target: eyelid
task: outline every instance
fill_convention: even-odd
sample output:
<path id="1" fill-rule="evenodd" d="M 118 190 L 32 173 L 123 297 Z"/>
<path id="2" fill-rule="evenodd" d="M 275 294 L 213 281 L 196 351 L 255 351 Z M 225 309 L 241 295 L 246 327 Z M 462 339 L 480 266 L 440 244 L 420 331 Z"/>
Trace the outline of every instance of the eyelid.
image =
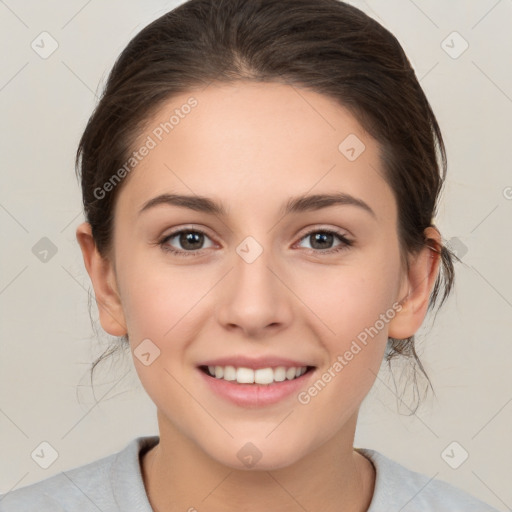
<path id="1" fill-rule="evenodd" d="M 168 238 L 168 237 L 177 235 L 183 231 L 199 232 L 204 234 L 213 240 L 215 240 L 215 236 L 212 235 L 210 230 L 203 225 L 189 224 L 181 225 L 175 227 L 170 229 L 170 230 L 167 234 L 163 234 L 158 237 L 158 239 Z"/>
<path id="2" fill-rule="evenodd" d="M 313 232 L 322 231 L 332 232 L 337 234 L 346 238 L 350 238 L 352 236 L 348 230 L 341 228 L 333 226 L 329 226 L 324 224 L 315 224 L 304 228 L 295 236 L 302 238 L 309 234 Z"/>

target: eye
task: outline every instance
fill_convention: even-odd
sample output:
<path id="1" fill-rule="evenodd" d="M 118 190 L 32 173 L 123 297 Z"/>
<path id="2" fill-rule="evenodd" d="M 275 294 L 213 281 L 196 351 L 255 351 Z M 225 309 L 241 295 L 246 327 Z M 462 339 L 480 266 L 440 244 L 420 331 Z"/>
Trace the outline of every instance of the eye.
<path id="1" fill-rule="evenodd" d="M 209 240 L 211 239 L 204 231 L 197 229 L 183 229 L 172 232 L 156 243 L 165 251 L 179 256 L 192 257 L 200 255 L 202 250 L 213 246 L 214 244 L 204 247 L 205 238 Z M 314 229 L 305 234 L 300 240 L 311 240 L 312 247 L 307 251 L 316 254 L 326 254 L 337 253 L 347 249 L 354 244 L 342 234 L 334 230 L 322 229 Z M 336 239 L 340 242 L 332 248 L 332 245 Z M 172 242 L 182 247 L 177 247 L 170 242 Z"/>
<path id="2" fill-rule="evenodd" d="M 203 231 L 195 229 L 182 229 L 167 235 L 161 240 L 158 243 L 164 251 L 172 253 L 179 256 L 198 256 L 197 252 L 206 247 L 202 247 L 205 237 L 209 239 L 208 235 Z M 183 248 L 177 248 L 169 243 L 176 239 L 174 243 L 178 244 Z"/>
<path id="3" fill-rule="evenodd" d="M 337 253 L 341 251 L 346 250 L 353 245 L 353 241 L 349 240 L 345 236 L 338 232 L 333 230 L 320 229 L 316 229 L 308 232 L 301 240 L 311 240 L 312 247 L 309 252 L 325 254 Z M 332 247 L 332 243 L 336 241 L 337 238 L 340 242 L 337 246 Z"/>

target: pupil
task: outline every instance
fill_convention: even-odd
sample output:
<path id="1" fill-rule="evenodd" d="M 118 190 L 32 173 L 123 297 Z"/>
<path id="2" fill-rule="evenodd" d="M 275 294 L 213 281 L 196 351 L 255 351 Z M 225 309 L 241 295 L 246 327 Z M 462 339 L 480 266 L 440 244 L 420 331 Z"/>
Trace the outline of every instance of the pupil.
<path id="1" fill-rule="evenodd" d="M 332 242 L 333 235 L 328 233 L 318 233 L 313 236 L 314 242 L 315 243 L 319 242 L 317 241 L 324 242 Z M 321 245 L 320 243 L 320 247 L 315 247 L 321 249 L 326 247 Z M 314 248 L 314 243 L 313 246 Z"/>
<path id="2" fill-rule="evenodd" d="M 202 242 L 202 237 L 204 236 L 200 233 L 187 233 L 181 235 L 180 240 L 182 247 L 192 249 L 198 249 L 192 244 L 199 242 L 197 241 Z"/>

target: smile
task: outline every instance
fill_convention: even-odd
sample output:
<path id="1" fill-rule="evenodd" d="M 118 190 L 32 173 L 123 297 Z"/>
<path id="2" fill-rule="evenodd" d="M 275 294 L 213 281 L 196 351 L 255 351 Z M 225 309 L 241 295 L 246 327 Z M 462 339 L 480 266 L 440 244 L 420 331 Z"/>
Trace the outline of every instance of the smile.
<path id="1" fill-rule="evenodd" d="M 294 380 L 300 377 L 313 368 L 309 366 L 293 367 L 280 366 L 276 367 L 268 367 L 255 369 L 244 367 L 237 367 L 228 365 L 226 366 L 200 366 L 201 370 L 210 376 L 222 380 L 235 382 L 241 384 L 257 384 L 266 385 L 287 380 Z"/>

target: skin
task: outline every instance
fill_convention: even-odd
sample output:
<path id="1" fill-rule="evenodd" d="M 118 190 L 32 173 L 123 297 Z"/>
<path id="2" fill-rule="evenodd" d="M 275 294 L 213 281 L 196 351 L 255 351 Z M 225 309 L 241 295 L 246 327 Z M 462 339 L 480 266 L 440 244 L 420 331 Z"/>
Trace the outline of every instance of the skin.
<path id="1" fill-rule="evenodd" d="M 206 89 L 173 97 L 148 123 L 139 143 L 193 94 L 199 103 L 134 169 L 123 185 L 116 204 L 112 254 L 107 257 L 98 253 L 87 222 L 78 227 L 77 236 L 96 295 L 103 329 L 116 337 L 128 333 L 132 351 L 147 337 L 160 349 L 160 356 L 147 366 L 134 356 L 134 364 L 142 384 L 157 407 L 160 443 L 142 457 L 141 465 L 148 496 L 155 510 L 261 511 L 340 510 L 340 502 L 345 512 L 366 511 L 374 494 L 375 470 L 371 462 L 352 448 L 359 407 L 373 385 L 382 360 L 388 336 L 402 339 L 414 334 L 422 324 L 439 267 L 439 255 L 427 247 L 409 258 L 409 271 L 401 266 L 397 228 L 397 204 L 384 178 L 377 143 L 342 106 L 319 94 L 282 84 L 237 82 L 232 84 L 210 84 Z M 307 406 L 299 403 L 295 394 L 273 406 L 245 409 L 224 400 L 209 389 L 196 366 L 207 359 L 231 355 L 275 355 L 309 361 L 319 376 L 349 348 L 356 336 L 400 300 L 402 308 Z M 357 206 L 341 205 L 283 216 L 278 211 L 290 196 L 345 191 L 369 204 L 376 217 Z M 147 200 L 164 193 L 197 194 L 221 201 L 229 213 L 224 217 L 162 204 L 138 215 Z M 208 236 L 195 244 L 197 256 L 182 257 L 166 252 L 155 242 L 179 228 L 202 229 Z M 337 230 L 354 243 L 338 253 L 321 253 L 343 243 L 335 237 L 321 247 L 307 234 L 312 228 Z M 355 161 L 349 161 L 337 148 L 349 134 L 355 134 L 367 147 Z M 252 236 L 264 250 L 254 262 L 248 264 L 235 250 L 247 236 Z M 249 441 L 263 454 L 258 463 L 249 469 L 236 457 L 239 450 Z M 440 233 L 429 227 L 425 234 L 440 245 Z M 187 252 L 177 236 L 166 244 Z"/>

